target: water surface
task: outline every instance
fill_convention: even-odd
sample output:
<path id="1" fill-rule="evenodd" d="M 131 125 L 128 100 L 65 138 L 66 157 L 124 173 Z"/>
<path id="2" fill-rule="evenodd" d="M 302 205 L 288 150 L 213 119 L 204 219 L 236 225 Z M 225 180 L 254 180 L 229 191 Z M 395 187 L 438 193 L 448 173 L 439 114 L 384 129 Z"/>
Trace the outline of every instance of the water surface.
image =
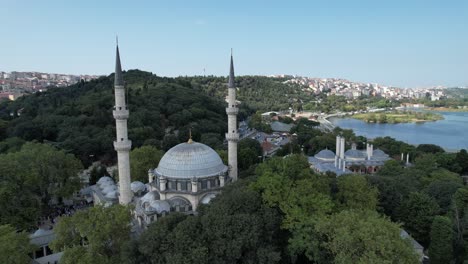
<path id="1" fill-rule="evenodd" d="M 457 151 L 460 149 L 468 149 L 468 112 L 438 112 L 444 116 L 444 120 L 434 121 L 436 122 L 412 123 L 388 124 L 380 124 L 368 123 L 363 121 L 350 118 L 330 118 L 330 122 L 339 127 L 349 129 L 353 129 L 356 135 L 362 135 L 371 138 L 389 136 L 408 143 L 416 145 L 421 144 L 435 144 L 440 146 L 449 151 Z"/>

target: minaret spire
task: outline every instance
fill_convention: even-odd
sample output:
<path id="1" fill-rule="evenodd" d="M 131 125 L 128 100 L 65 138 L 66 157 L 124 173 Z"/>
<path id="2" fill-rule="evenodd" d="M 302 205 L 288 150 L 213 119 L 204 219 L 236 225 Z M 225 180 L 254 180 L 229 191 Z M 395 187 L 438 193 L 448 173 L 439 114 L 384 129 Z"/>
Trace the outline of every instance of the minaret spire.
<path id="1" fill-rule="evenodd" d="M 124 85 L 123 81 L 121 65 L 119 50 L 118 44 L 116 46 L 116 56 L 115 73 L 115 86 L 122 86 Z M 117 38 L 117 43 L 118 43 L 118 39 Z"/>
<path id="2" fill-rule="evenodd" d="M 232 50 L 231 48 L 230 73 L 229 72 L 228 92 L 228 107 L 226 108 L 226 112 L 228 116 L 228 131 L 226 134 L 226 139 L 228 142 L 228 155 L 229 171 L 229 175 L 232 181 L 236 181 L 238 176 L 237 159 L 237 144 L 239 140 L 239 134 L 237 128 L 237 117 L 238 111 L 236 99 L 236 91 L 234 79 L 234 68 Z"/>
<path id="3" fill-rule="evenodd" d="M 120 194 L 119 199 L 120 204 L 128 205 L 132 200 L 132 193 L 130 187 L 131 180 L 130 177 L 130 171 L 129 152 L 131 148 L 131 142 L 128 138 L 127 125 L 127 120 L 129 116 L 129 113 L 125 98 L 125 90 L 122 73 L 118 43 L 116 46 L 116 54 L 115 77 L 114 87 L 115 91 L 115 104 L 113 112 L 114 119 L 116 120 L 116 141 L 114 141 L 114 148 L 117 152 L 118 162 L 119 184 L 119 190 Z"/>
<path id="4" fill-rule="evenodd" d="M 231 55 L 230 66 L 230 70 L 229 79 L 228 88 L 235 88 L 234 77 L 234 68 L 233 59 L 232 48 L 231 51 Z"/>

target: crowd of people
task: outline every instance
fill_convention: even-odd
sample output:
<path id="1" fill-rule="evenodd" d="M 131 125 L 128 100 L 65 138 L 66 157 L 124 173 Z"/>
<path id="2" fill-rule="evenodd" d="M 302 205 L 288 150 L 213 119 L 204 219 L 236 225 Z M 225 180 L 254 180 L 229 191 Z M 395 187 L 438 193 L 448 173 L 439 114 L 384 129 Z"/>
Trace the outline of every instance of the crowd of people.
<path id="1" fill-rule="evenodd" d="M 51 208 L 51 212 L 45 216 L 41 217 L 38 222 L 38 228 L 48 230 L 53 229 L 53 227 L 57 222 L 59 217 L 64 216 L 70 216 L 74 214 L 77 210 L 80 210 L 88 207 L 93 206 L 93 202 L 89 202 L 82 200 L 84 201 L 75 201 L 74 204 L 70 205 L 58 205 L 54 206 Z"/>

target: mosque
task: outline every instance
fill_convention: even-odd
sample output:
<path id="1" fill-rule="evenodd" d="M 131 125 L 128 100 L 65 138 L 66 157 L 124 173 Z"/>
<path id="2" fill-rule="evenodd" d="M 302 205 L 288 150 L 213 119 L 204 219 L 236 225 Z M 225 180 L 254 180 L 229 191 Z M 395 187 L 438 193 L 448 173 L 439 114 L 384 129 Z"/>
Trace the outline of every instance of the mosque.
<path id="1" fill-rule="evenodd" d="M 143 228 L 160 218 L 172 212 L 182 212 L 188 214 L 195 214 L 199 205 L 208 203 L 220 192 L 224 185 L 237 180 L 237 144 L 239 140 L 239 135 L 237 127 L 237 119 L 238 109 L 236 99 L 236 90 L 234 82 L 234 69 L 232 53 L 231 55 L 227 102 L 228 128 L 226 139 L 228 143 L 228 165 L 225 165 L 219 155 L 209 146 L 193 141 L 191 137 L 187 142 L 179 144 L 168 150 L 161 159 L 157 167 L 148 170 L 148 183 L 144 183 L 130 180 L 130 168 L 129 153 L 131 149 L 131 142 L 128 138 L 127 127 L 127 121 L 129 113 L 125 98 L 125 89 L 123 79 L 118 44 L 116 54 L 115 83 L 115 106 L 113 110 L 113 115 L 116 121 L 116 130 L 117 138 L 114 142 L 114 148 L 117 152 L 118 164 L 119 182 L 115 183 L 111 177 L 101 177 L 95 185 L 91 186 L 93 200 L 96 205 L 109 206 L 118 202 L 125 205 L 134 204 L 133 215 L 139 226 Z"/>
<path id="2" fill-rule="evenodd" d="M 314 156 L 308 158 L 311 168 L 319 173 L 333 172 L 338 176 L 345 174 L 357 173 L 358 174 L 372 174 L 376 172 L 383 166 L 385 162 L 391 159 L 386 153 L 379 149 L 374 150 L 373 144 L 366 144 L 366 150 L 359 150 L 356 148 L 356 144 L 352 144 L 351 149 L 345 151 L 345 138 L 338 136 L 336 138 L 336 151 L 335 153 L 328 149 L 322 150 Z"/>

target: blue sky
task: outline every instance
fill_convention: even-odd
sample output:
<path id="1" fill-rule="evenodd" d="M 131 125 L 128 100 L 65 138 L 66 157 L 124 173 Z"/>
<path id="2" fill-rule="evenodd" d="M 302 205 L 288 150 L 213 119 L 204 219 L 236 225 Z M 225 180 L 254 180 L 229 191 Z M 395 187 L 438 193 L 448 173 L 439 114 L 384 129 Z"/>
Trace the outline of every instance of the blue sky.
<path id="1" fill-rule="evenodd" d="M 234 49 L 236 75 L 296 74 L 313 77 L 332 77 L 404 87 L 417 87 L 437 85 L 458 86 L 468 86 L 468 1 L 402 1 L 398 0 L 388 1 L 252 1 L 235 0 L 229 1 L 137 1 L 78 0 L 44 1 L 0 0 L 0 71 L 37 71 L 82 74 L 109 74 L 114 69 L 115 35 L 119 35 L 123 69 L 142 69 L 162 76 L 201 75 L 205 67 L 207 74 L 228 75 L 230 47 Z"/>

